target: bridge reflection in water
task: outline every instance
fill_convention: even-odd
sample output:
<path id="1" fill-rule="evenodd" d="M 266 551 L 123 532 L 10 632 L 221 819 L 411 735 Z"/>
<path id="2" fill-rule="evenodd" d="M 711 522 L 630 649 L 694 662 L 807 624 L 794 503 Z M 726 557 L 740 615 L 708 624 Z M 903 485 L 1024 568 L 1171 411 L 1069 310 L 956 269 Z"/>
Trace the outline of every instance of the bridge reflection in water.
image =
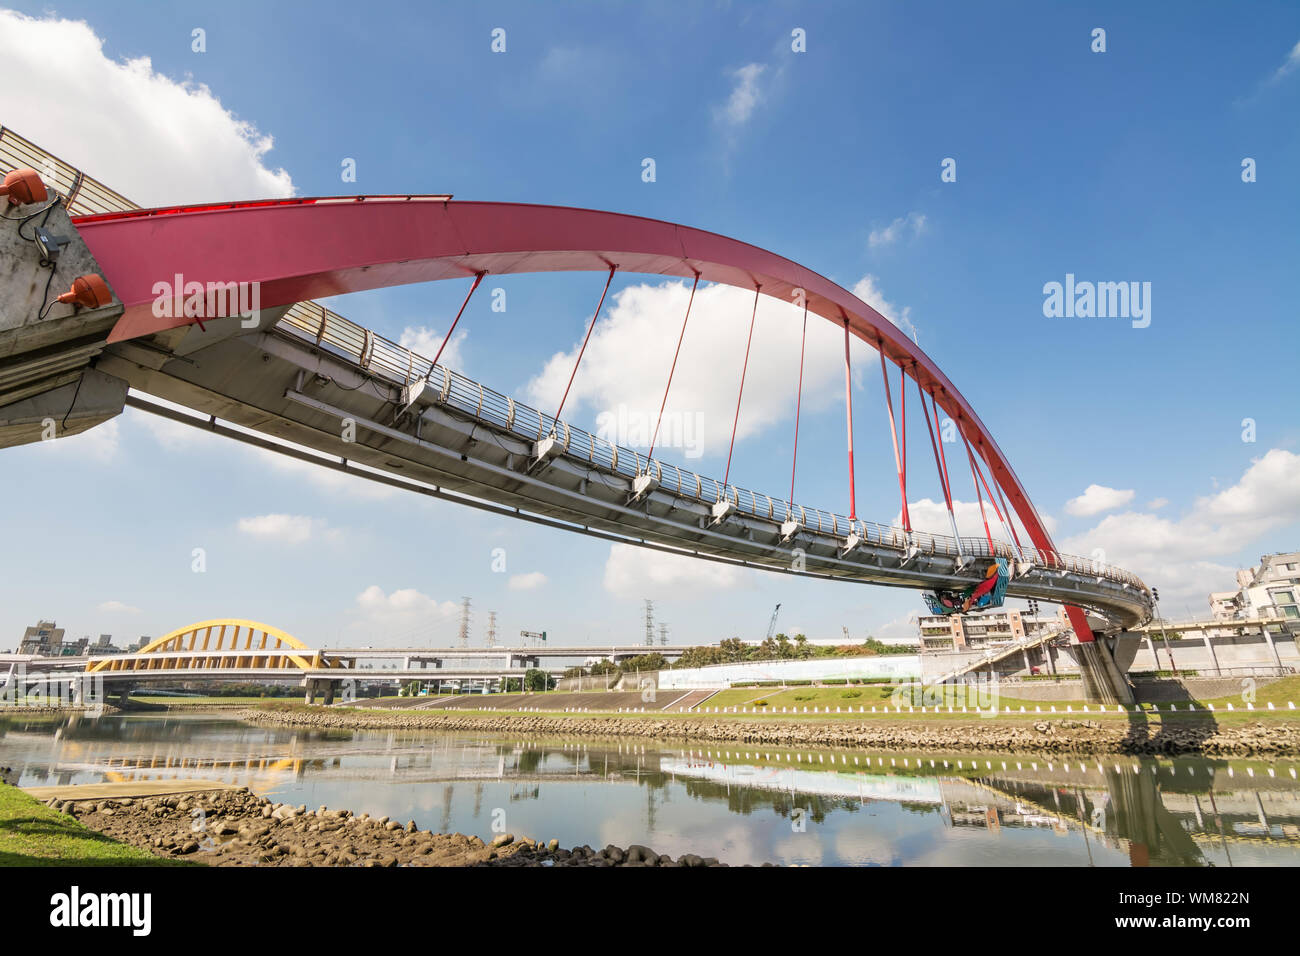
<path id="1" fill-rule="evenodd" d="M 673 855 L 694 852 L 732 862 L 1164 866 L 1294 865 L 1300 862 L 1300 762 L 1097 759 L 790 750 L 750 745 L 682 748 L 616 740 L 532 740 L 409 732 L 292 731 L 252 726 L 208 715 L 39 720 L 0 717 L 0 766 L 12 767 L 11 781 L 26 785 L 185 777 L 226 780 L 288 802 L 339 807 L 487 837 L 498 814 L 512 832 L 574 844 L 643 843 Z"/>

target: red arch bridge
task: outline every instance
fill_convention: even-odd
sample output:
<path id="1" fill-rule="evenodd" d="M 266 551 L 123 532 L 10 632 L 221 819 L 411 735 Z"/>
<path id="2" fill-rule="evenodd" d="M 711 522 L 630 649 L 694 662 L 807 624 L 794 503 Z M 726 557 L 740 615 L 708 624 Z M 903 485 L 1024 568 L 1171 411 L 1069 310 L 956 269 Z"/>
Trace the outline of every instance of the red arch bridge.
<path id="1" fill-rule="evenodd" d="M 130 406 L 379 482 L 578 532 L 777 571 L 925 590 L 962 588 L 981 581 L 993 559 L 1002 558 L 1010 572 L 1007 595 L 1062 603 L 1087 660 L 1095 697 L 1124 696 L 1123 681 L 1096 635 L 1140 625 L 1151 617 L 1152 594 L 1131 572 L 1059 552 L 1009 462 L 971 405 L 924 351 L 869 305 L 825 277 L 769 251 L 700 229 L 617 213 L 539 205 L 453 201 L 450 196 L 368 196 L 227 203 L 142 209 L 8 130 L 0 133 L 0 170 L 28 165 L 41 173 L 52 198 L 20 207 L 10 216 L 41 215 L 0 230 L 7 265 L 0 323 L 0 445 L 37 440 L 54 418 L 58 435 L 80 432 Z M 653 454 L 688 324 L 708 320 L 691 312 L 700 282 L 734 286 L 761 295 L 796 303 L 805 335 L 810 317 L 843 329 L 846 391 L 845 510 L 837 514 L 798 502 L 793 494 L 804 359 L 800 356 L 791 493 L 774 498 L 730 482 L 730 457 L 722 480 L 690 472 Z M 681 325 L 661 330 L 677 343 L 648 452 L 617 446 L 562 419 L 568 389 L 556 409 L 533 409 L 439 364 L 441 353 L 484 276 L 560 271 L 591 273 L 601 305 L 616 273 L 679 277 L 692 287 Z M 434 356 L 420 355 L 311 301 L 318 297 L 434 280 L 464 283 L 466 298 Z M 849 342 L 855 336 L 877 350 L 898 485 L 901 528 L 877 524 L 857 516 Z M 931 534 L 912 528 L 906 489 L 918 464 L 936 468 L 954 535 Z M 103 276 L 112 301 L 50 302 L 47 279 L 63 290 L 82 273 Z M 984 533 L 960 537 L 952 509 L 957 481 L 977 494 Z M 32 229 L 37 225 L 68 240 L 51 266 Z M 175 277 L 184 278 L 173 308 L 159 308 L 160 292 Z M 752 319 L 737 394 L 736 416 L 743 415 Z M 926 425 L 921 448 L 908 448 L 908 418 Z M 960 443 L 935 440 L 943 416 L 955 423 Z M 582 373 L 585 337 L 568 381 Z M 256 310 L 235 299 L 256 289 Z"/>

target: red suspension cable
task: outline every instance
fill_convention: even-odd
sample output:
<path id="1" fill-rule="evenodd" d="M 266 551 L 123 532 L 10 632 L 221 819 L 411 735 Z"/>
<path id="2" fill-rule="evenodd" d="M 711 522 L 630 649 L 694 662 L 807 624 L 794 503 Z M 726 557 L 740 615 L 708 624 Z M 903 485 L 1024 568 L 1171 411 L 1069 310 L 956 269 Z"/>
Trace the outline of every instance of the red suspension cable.
<path id="1" fill-rule="evenodd" d="M 474 292 L 477 288 L 486 273 L 483 271 L 476 273 L 474 281 L 448 332 L 438 350 L 433 360 L 431 368 L 436 367 L 439 359 L 443 351 L 450 340 L 453 332 Z"/>
<path id="2" fill-rule="evenodd" d="M 917 385 L 926 422 L 935 462 L 950 519 L 954 538 L 957 542 L 958 550 L 960 555 L 960 536 L 956 525 L 951 493 L 945 468 L 941 463 L 940 451 L 933 426 L 929 409 L 925 401 L 925 394 L 918 379 Z"/>
<path id="3" fill-rule="evenodd" d="M 804 351 L 806 340 L 807 316 L 807 298 L 805 293 L 804 300 L 803 330 L 801 340 L 801 346 L 796 411 L 796 416 L 792 468 L 791 487 L 789 505 L 792 511 L 793 504 L 795 481 L 795 470 L 797 463 L 797 456 L 801 401 L 802 384 L 804 360 Z"/>
<path id="4" fill-rule="evenodd" d="M 747 366 L 756 318 L 756 312 L 761 286 L 756 285 L 755 298 L 753 308 L 740 384 L 735 415 L 733 422 L 733 429 L 723 484 L 724 488 L 728 484 L 730 467 L 738 425 L 738 419 L 747 371 Z"/>
<path id="5" fill-rule="evenodd" d="M 977 455 L 975 461 L 977 473 L 987 495 L 1003 528 L 1016 543 L 1018 548 L 1019 543 L 1010 519 L 1010 514 L 1005 505 L 1005 500 L 1000 510 L 993 490 L 990 487 L 989 481 L 986 479 Z"/>
<path id="6" fill-rule="evenodd" d="M 849 520 L 854 521 L 856 517 L 855 469 L 854 464 L 852 408 L 849 323 L 846 316 L 844 320 L 845 366 L 845 389 L 847 420 L 847 452 L 849 476 L 850 505 Z"/>
<path id="7" fill-rule="evenodd" d="M 901 470 L 902 492 L 904 501 L 907 501 L 907 430 L 906 407 L 906 372 L 900 363 L 900 420 Z"/>
<path id="8" fill-rule="evenodd" d="M 1000 499 L 1002 501 L 1003 511 L 1007 519 L 1007 526 L 1015 543 L 1018 550 L 1023 550 L 1016 531 L 1012 514 L 1006 503 L 1000 484 L 998 483 L 990 465 L 990 477 L 994 477 L 994 488 L 997 492 Z"/>
<path id="9" fill-rule="evenodd" d="M 943 440 L 941 424 L 938 413 L 937 401 L 933 393 L 931 393 L 931 403 L 934 414 L 935 427 L 938 432 L 938 446 L 944 485 L 947 490 L 950 509 L 952 506 L 951 483 L 948 471 L 946 467 L 946 454 L 943 447 Z"/>
<path id="10" fill-rule="evenodd" d="M 986 537 L 989 545 L 990 553 L 994 554 L 994 547 L 983 501 L 983 496 L 980 490 L 979 480 L 976 475 L 975 459 L 963 430 L 962 435 L 970 462 L 972 477 L 976 492 L 981 515 L 986 533 Z"/>
<path id="11" fill-rule="evenodd" d="M 664 395 L 647 457 L 647 468 L 649 468 L 649 461 L 652 457 L 662 419 L 662 417 L 672 380 L 693 302 L 693 298 L 699 281 L 700 273 L 696 272 L 681 331 L 677 345 Z"/>
<path id="12" fill-rule="evenodd" d="M 558 408 L 553 418 L 553 422 L 557 423 L 567 398 L 594 327 L 598 318 L 617 266 L 611 264 L 609 274 L 596 310 L 591 319 L 578 355 Z"/>
<path id="13" fill-rule="evenodd" d="M 899 445 L 888 375 L 886 369 L 883 345 L 883 339 L 878 339 L 877 346 L 881 362 L 882 378 L 884 385 L 897 471 L 899 480 L 901 503 L 901 513 L 906 531 L 911 532 L 910 517 L 906 495 L 902 464 L 899 451 Z"/>

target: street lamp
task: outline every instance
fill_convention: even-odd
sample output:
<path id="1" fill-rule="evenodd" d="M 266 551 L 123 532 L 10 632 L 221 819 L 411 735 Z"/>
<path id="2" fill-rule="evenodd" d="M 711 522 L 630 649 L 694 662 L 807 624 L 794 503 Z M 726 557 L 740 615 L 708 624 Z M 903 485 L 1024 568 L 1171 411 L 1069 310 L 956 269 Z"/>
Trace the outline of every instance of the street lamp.
<path id="1" fill-rule="evenodd" d="M 1158 589 L 1153 587 L 1152 590 L 1153 602 L 1161 628 L 1162 639 L 1165 645 L 1170 661 L 1172 673 L 1176 676 L 1178 672 L 1172 651 L 1168 641 L 1163 619 L 1159 609 L 1158 602 L 1159 598 Z"/>

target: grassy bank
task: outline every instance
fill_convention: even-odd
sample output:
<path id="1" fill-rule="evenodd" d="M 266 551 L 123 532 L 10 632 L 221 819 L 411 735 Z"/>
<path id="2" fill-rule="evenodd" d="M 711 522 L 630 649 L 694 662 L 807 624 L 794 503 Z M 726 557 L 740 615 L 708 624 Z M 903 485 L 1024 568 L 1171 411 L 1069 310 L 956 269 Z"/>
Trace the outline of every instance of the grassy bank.
<path id="1" fill-rule="evenodd" d="M 87 828 L 71 817 L 46 806 L 16 787 L 0 783 L 0 866 L 162 866 L 179 864 L 155 856 L 147 851 L 122 843 Z"/>

